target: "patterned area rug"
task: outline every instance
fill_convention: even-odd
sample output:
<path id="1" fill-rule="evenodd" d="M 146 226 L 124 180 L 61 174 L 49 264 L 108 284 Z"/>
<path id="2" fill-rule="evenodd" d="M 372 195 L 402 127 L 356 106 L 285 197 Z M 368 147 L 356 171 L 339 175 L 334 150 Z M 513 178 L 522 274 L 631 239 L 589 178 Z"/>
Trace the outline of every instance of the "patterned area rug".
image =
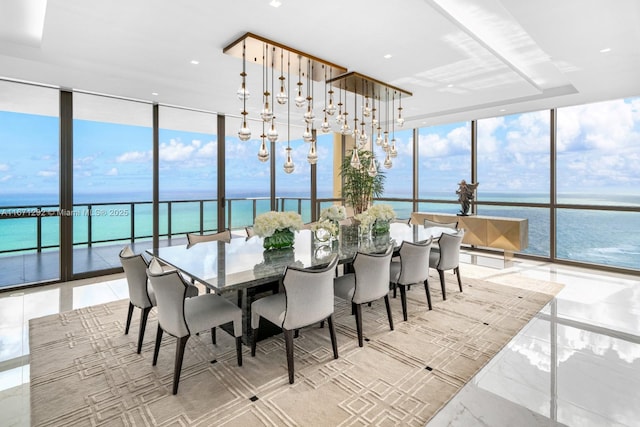
<path id="1" fill-rule="evenodd" d="M 442 301 L 437 278 L 430 279 L 434 310 L 427 311 L 424 287 L 415 285 L 408 293 L 409 320 L 403 323 L 400 299 L 391 299 L 395 330 L 390 332 L 383 300 L 363 309 L 365 345 L 359 349 L 350 305 L 337 299 L 335 319 L 340 358 L 333 360 L 328 330 L 316 326 L 303 329 L 295 342 L 295 385 L 288 384 L 283 334 L 258 342 L 256 358 L 251 358 L 248 346 L 244 348 L 242 368 L 236 365 L 234 339 L 223 331 L 218 331 L 218 346 L 212 346 L 209 332 L 188 340 L 178 395 L 171 394 L 176 339 L 165 334 L 157 366 L 151 366 L 157 322 L 154 309 L 149 319 L 142 354 L 135 353 L 139 313 L 136 309 L 129 336 L 123 334 L 128 301 L 124 300 L 35 319 L 30 322 L 31 380 L 31 425 L 186 426 L 282 426 L 395 425 L 422 426 L 532 318 L 561 289 L 562 285 L 532 280 L 522 281 L 515 287 L 466 278 L 462 294 L 453 280 L 448 284 L 447 301 Z"/>

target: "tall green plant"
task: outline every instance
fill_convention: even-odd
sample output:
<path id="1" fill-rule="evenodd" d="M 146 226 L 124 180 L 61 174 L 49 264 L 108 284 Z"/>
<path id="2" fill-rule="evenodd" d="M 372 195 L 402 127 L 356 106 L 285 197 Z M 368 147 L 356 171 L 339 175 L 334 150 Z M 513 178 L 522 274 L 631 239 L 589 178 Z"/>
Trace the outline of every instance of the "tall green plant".
<path id="1" fill-rule="evenodd" d="M 358 214 L 366 211 L 374 198 L 382 197 L 384 190 L 384 182 L 386 178 L 380 168 L 380 163 L 377 164 L 378 174 L 373 177 L 369 176 L 368 172 L 373 156 L 372 152 L 367 150 L 358 150 L 361 165 L 361 169 L 356 169 L 351 166 L 351 154 L 344 159 L 341 166 L 341 174 L 344 179 L 342 190 L 342 196 L 347 206 L 351 206 L 354 210 L 354 214 Z"/>

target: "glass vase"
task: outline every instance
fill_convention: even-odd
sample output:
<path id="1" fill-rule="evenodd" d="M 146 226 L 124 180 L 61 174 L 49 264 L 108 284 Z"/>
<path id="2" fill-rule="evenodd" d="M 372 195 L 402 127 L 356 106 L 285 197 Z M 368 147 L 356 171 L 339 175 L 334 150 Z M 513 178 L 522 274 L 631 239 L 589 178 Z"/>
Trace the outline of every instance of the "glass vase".
<path id="1" fill-rule="evenodd" d="M 288 248 L 293 247 L 294 241 L 294 232 L 287 229 L 282 229 L 280 230 L 276 230 L 272 236 L 264 237 L 263 247 L 267 250 L 273 249 L 277 249 Z"/>
<path id="2" fill-rule="evenodd" d="M 389 221 L 377 219 L 374 223 L 371 230 L 371 234 L 376 237 L 378 236 L 382 236 L 389 233 L 390 228 L 390 224 Z"/>

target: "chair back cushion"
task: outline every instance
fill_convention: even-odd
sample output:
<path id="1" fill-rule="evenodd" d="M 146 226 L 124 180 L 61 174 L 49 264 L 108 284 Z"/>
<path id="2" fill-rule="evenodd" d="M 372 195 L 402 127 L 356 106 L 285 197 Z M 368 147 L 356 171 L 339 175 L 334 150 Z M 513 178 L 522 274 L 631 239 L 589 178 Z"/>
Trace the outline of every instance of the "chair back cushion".
<path id="1" fill-rule="evenodd" d="M 131 303 L 135 306 L 141 308 L 148 308 L 154 305 L 147 291 L 147 276 L 146 272 L 147 266 L 147 262 L 141 254 L 135 255 L 127 245 L 120 253 L 119 257 L 124 270 L 125 275 L 128 286 L 129 296 Z"/>
<path id="2" fill-rule="evenodd" d="M 403 241 L 399 251 L 401 265 L 398 279 L 398 283 L 406 285 L 424 282 L 428 278 L 429 272 L 429 257 L 433 239 L 431 238 L 423 242 L 414 243 L 407 241 Z"/>
<path id="3" fill-rule="evenodd" d="M 190 334 L 185 318 L 184 311 L 184 302 L 188 285 L 183 280 L 177 271 L 173 270 L 165 272 L 159 272 L 154 264 L 161 268 L 155 257 L 146 271 L 154 291 L 157 302 L 157 311 L 158 321 L 163 330 L 172 335 L 179 338 Z"/>
<path id="4" fill-rule="evenodd" d="M 282 281 L 286 297 L 286 307 L 282 327 L 289 330 L 300 328 L 326 319 L 334 310 L 334 290 L 333 286 L 335 273 L 335 267 L 338 263 L 335 255 L 329 265 L 321 269 L 307 269 L 288 266 L 285 271 Z"/>
<path id="5" fill-rule="evenodd" d="M 459 258 L 461 243 L 464 236 L 464 229 L 460 229 L 456 234 L 445 234 L 443 233 L 439 240 L 440 254 L 437 270 L 449 270 L 458 267 L 459 263 Z"/>
<path id="6" fill-rule="evenodd" d="M 425 228 L 436 227 L 442 227 L 446 228 L 457 229 L 458 227 L 458 223 L 457 221 L 448 223 L 442 223 L 440 222 L 427 219 L 424 219 L 424 226 Z"/>
<path id="7" fill-rule="evenodd" d="M 358 252 L 354 260 L 353 264 L 355 279 L 355 291 L 353 297 L 352 302 L 359 304 L 370 302 L 381 298 L 389 292 L 389 284 L 390 266 L 393 249 L 393 244 L 390 244 L 386 252 L 379 254 L 369 254 Z"/>

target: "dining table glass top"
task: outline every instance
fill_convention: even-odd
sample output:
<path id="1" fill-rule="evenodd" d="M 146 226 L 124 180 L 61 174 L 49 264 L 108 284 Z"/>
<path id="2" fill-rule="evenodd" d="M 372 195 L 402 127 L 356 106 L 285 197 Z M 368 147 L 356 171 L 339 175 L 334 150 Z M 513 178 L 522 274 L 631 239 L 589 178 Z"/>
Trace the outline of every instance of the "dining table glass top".
<path id="1" fill-rule="evenodd" d="M 321 267 L 327 265 L 334 256 L 338 256 L 340 264 L 351 262 L 358 251 L 369 253 L 384 252 L 391 243 L 398 249 L 404 240 L 414 242 L 423 241 L 432 236 L 437 239 L 442 233 L 456 232 L 454 230 L 437 227 L 426 228 L 421 225 L 410 225 L 403 223 L 392 223 L 388 234 L 379 237 L 359 236 L 357 226 L 343 226 L 339 239 L 329 242 L 319 242 L 311 230 L 296 231 L 293 248 L 265 250 L 263 246 L 263 238 L 257 236 L 247 237 L 233 237 L 229 242 L 219 241 L 203 242 L 192 245 L 179 245 L 150 249 L 148 253 L 218 292 L 242 289 L 278 280 L 284 273 L 285 268 L 289 265 L 304 268 Z"/>

